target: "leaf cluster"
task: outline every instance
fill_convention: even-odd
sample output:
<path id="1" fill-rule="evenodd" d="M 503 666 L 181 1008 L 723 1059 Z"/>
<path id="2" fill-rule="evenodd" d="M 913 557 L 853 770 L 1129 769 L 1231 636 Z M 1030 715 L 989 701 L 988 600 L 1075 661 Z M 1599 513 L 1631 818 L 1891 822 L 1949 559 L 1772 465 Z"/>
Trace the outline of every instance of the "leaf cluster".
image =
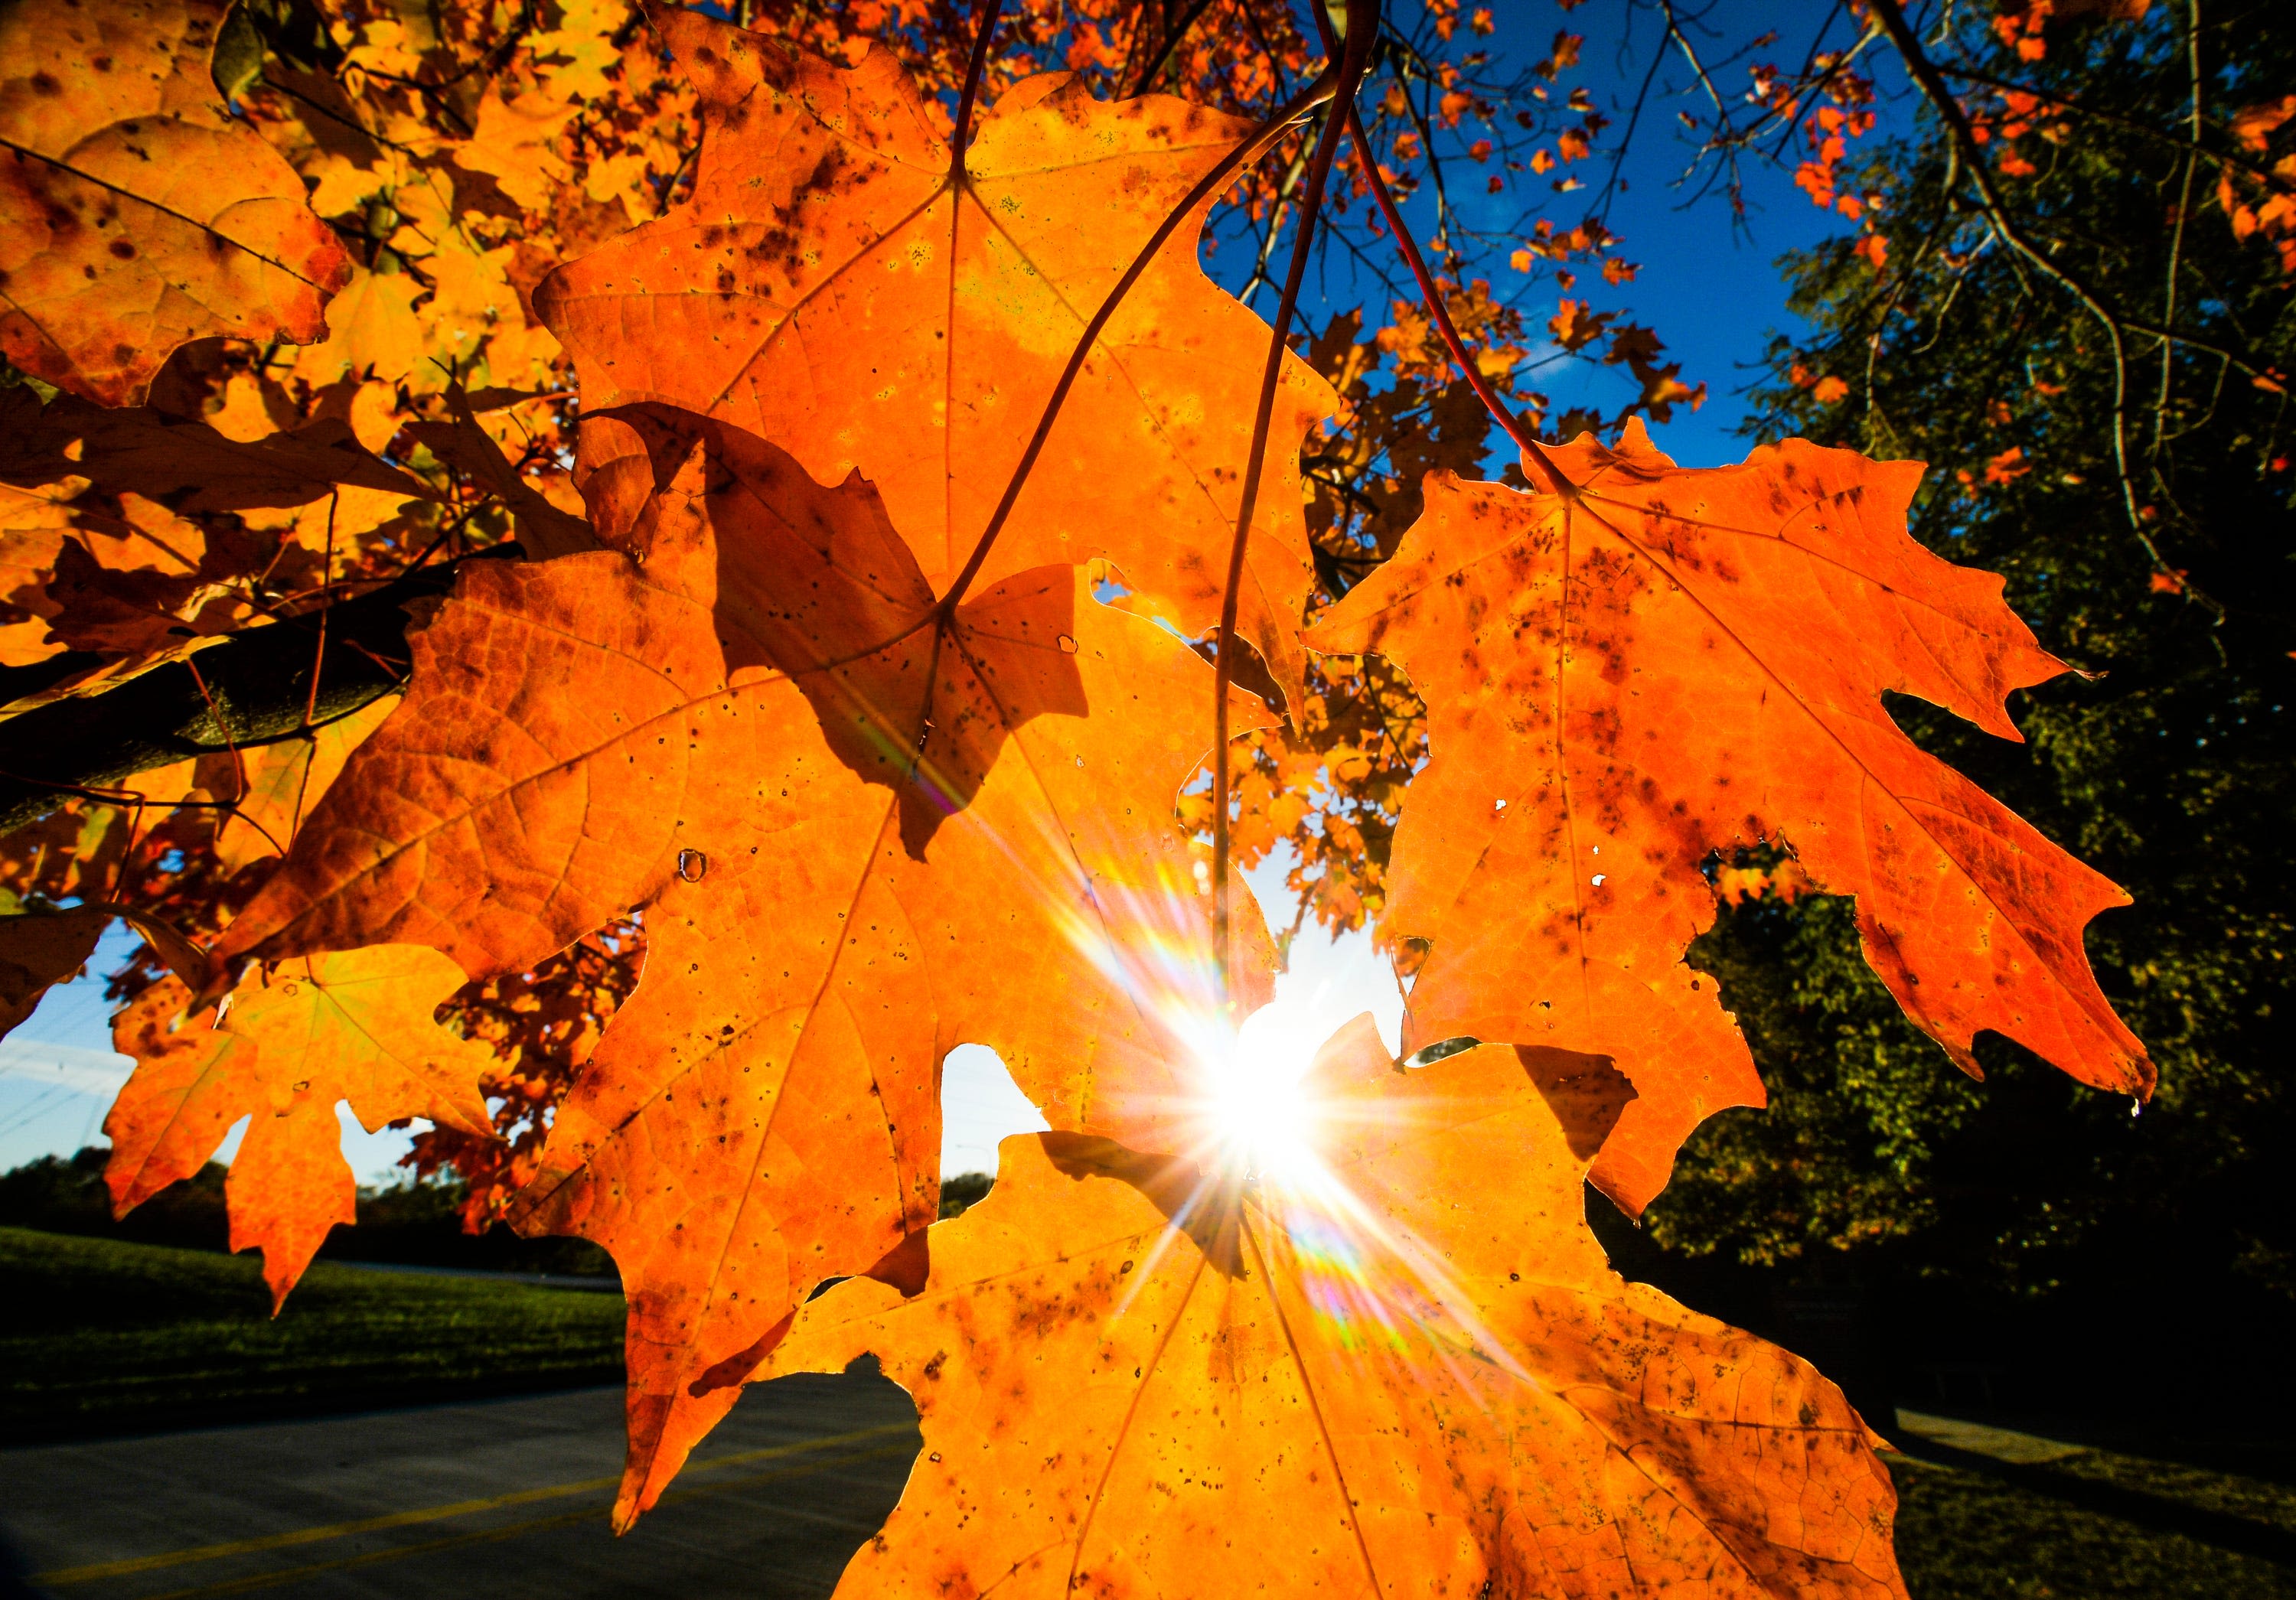
<path id="1" fill-rule="evenodd" d="M 125 904 L 150 944 L 119 985 L 116 1039 L 138 1064 L 105 1129 L 114 1203 L 132 1209 L 249 1127 L 225 1186 L 232 1244 L 257 1248 L 281 1303 L 332 1227 L 355 1220 L 338 1107 L 368 1126 L 430 1123 L 414 1161 L 466 1183 L 465 1223 L 589 1240 L 613 1257 L 628 1303 L 628 1451 L 616 1524 L 654 1503 L 743 1386 L 876 1355 L 916 1399 L 927 1453 L 885 1532 L 857 1556 L 848 1589 L 1213 1592 L 1240 1549 L 1283 1542 L 1285 1583 L 1382 1594 L 1694 1585 L 1727 1568 L 1765 1592 L 1885 1596 L 1904 1592 L 1888 1542 L 1893 1497 L 1841 1391 L 1776 1349 L 1622 1280 L 1587 1227 L 1585 1186 L 1638 1215 L 1667 1186 L 1677 1148 L 1717 1113 L 1768 1093 L 1713 975 L 1685 959 L 1722 912 L 1850 898 L 1865 964 L 1895 1008 L 1965 1072 L 1982 1037 L 2118 1095 L 2150 1094 L 2155 1069 L 2090 969 L 2083 934 L 2126 897 L 1962 771 L 1909 738 L 1891 704 L 2014 737 L 2006 698 L 2064 670 L 2004 602 L 1999 576 L 1945 560 L 1906 531 L 1921 473 L 1800 439 L 1685 472 L 1652 446 L 1643 420 L 1697 401 L 1653 332 L 1564 299 L 1546 332 L 1633 378 L 1613 418 L 1549 417 L 1531 382 L 1529 321 L 1472 267 L 1439 152 L 1482 129 L 1508 94 L 1482 50 L 1492 20 L 1431 5 L 1410 32 L 1367 0 L 1313 52 L 1283 7 L 1234 6 L 1238 29 L 1156 6 L 306 9 L 171 0 L 176 32 L 137 36 L 163 89 L 131 110 L 266 173 L 273 231 L 307 242 L 298 288 L 210 222 L 217 316 L 144 353 L 101 324 L 132 318 L 126 281 L 96 274 L 80 321 L 2 325 L 24 442 L 1 475 L 23 489 L 29 677 L 0 740 L 156 702 L 171 722 L 97 771 L 13 775 L 70 798 L 7 847 L 21 863 L 19 914 L 0 923 L 12 1006 L 85 956 L 99 918 Z M 1234 867 L 1290 845 L 1304 916 L 1378 919 L 1409 985 L 1400 1053 L 1365 1014 L 1319 1040 L 1270 1004 L 1277 953 Z M 1006 1142 L 993 1191 L 948 1216 L 939 1074 L 959 1044 L 993 1048 L 1052 1131 Z M 1527 174 L 1587 159 L 1604 118 L 1554 93 L 1581 41 L 1566 32 L 1528 74 L 1513 134 L 1471 138 L 1464 159 Z M 1319 235 L 1328 249 L 1391 243 L 1420 292 L 1368 335 L 1359 315 L 1293 341 L 1300 290 Z M 98 182 L 89 163 L 121 123 L 100 93 L 47 112 L 0 95 L 54 195 Z M 1528 228 L 1514 269 L 1616 258 L 1597 220 Z M 1397 209 L 1382 157 L 1416 163 L 1437 203 L 1436 268 Z M 44 271 L 127 213 L 39 211 Z M 89 78 L 106 13 L 46 45 L 61 73 Z M 1258 252 L 1238 295 L 1201 266 L 1248 239 Z M 1472 401 L 1521 452 L 1492 482 Z M 1272 326 L 1249 304 L 1285 257 Z"/>

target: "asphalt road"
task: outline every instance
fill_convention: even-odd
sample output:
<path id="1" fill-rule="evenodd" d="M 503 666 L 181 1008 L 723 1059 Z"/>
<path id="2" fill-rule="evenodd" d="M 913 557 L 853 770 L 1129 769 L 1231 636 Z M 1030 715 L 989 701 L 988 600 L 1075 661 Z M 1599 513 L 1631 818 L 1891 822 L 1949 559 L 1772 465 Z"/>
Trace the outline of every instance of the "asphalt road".
<path id="1" fill-rule="evenodd" d="M 828 1595 L 851 1553 L 874 1532 L 897 1499 L 920 1442 L 907 1396 L 880 1376 L 798 1377 L 751 1390 L 701 1448 L 661 1502 L 627 1538 L 614 1539 L 604 1519 L 622 1455 L 619 1389 L 594 1389 L 484 1402 L 0 1451 L 0 1527 L 37 1589 L 62 1600 L 184 1600 L 258 1592 L 311 1600 L 480 1595 L 490 1600 L 578 1600 L 582 1597 L 774 1600 Z"/>

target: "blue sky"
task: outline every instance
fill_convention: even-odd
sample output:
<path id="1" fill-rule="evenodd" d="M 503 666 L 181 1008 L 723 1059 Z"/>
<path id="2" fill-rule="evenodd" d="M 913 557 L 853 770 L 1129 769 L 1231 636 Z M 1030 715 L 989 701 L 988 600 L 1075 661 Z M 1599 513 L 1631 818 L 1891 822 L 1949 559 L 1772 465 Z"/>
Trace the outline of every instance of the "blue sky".
<path id="1" fill-rule="evenodd" d="M 1583 272 L 1570 296 L 1653 328 L 1689 382 L 1709 384 L 1709 398 L 1698 412 L 1677 406 L 1672 423 L 1652 427 L 1653 441 L 1686 466 L 1713 466 L 1742 460 L 1749 447 L 1734 431 L 1747 410 L 1742 397 L 1772 331 L 1796 329 L 1775 263 L 1784 250 L 1809 246 L 1847 225 L 1814 206 L 1784 170 L 1748 166 L 1747 215 L 1737 227 L 1718 192 L 1694 201 L 1697 185 L 1679 182 L 1693 152 L 1674 115 L 1677 106 L 1704 109 L 1678 93 L 1689 78 L 1677 53 L 1661 62 L 1639 127 L 1618 171 L 1624 187 L 1610 199 L 1604 218 L 1642 272 L 1633 284 L 1613 287 Z M 1510 68 L 1546 58 L 1559 30 L 1584 36 L 1579 66 L 1556 84 L 1560 93 L 1584 85 L 1612 123 L 1591 160 L 1541 177 L 1521 177 L 1530 187 L 1496 197 L 1474 193 L 1475 184 L 1455 176 L 1453 201 L 1478 229 L 1504 230 L 1529 201 L 1543 201 L 1559 229 L 1580 220 L 1607 175 L 1634 96 L 1660 40 L 1655 15 L 1614 0 L 1595 0 L 1567 12 L 1554 0 L 1496 0 L 1491 48 Z M 1824 28 L 1837 45 L 1848 35 L 1829 0 L 1714 0 L 1717 34 L 1700 42 L 1724 92 L 1743 94 L 1752 60 L 1798 67 Z M 1582 399 L 1613 408 L 1636 392 L 1625 371 L 1565 363 L 1546 368 L 1535 382 L 1562 410 Z M 1315 328 L 1331 313 L 1368 300 L 1381 307 L 1388 292 L 1336 252 L 1307 283 L 1323 297 L 1302 318 Z M 1551 281 L 1531 284 L 1494 261 L 1493 292 L 1513 299 L 1539 339 L 1562 292 Z M 1877 141 L 1904 115 L 1893 72 L 1883 70 Z M 1424 193 L 1405 209 L 1423 241 L 1434 226 L 1433 200 Z M 1724 68 L 1731 45 L 1767 32 L 1777 41 Z M 1575 172 L 1588 186 L 1568 196 L 1550 195 L 1545 185 Z M 1239 280 L 1242 267 L 1226 251 L 1210 261 L 1215 275 Z M 1479 180 L 1488 170 L 1461 164 L 1459 172 Z M 1275 296 L 1264 293 L 1257 308 L 1272 315 Z"/>
<path id="2" fill-rule="evenodd" d="M 1714 466 L 1742 460 L 1749 446 L 1735 431 L 1747 409 L 1741 392 L 1753 378 L 1771 330 L 1792 331 L 1803 325 L 1788 310 L 1775 260 L 1786 250 L 1808 247 L 1844 228 L 1843 219 L 1817 209 L 1784 173 L 1748 168 L 1747 216 L 1734 228 L 1729 205 L 1718 191 L 1695 200 L 1697 182 L 1680 182 L 1694 152 L 1674 113 L 1685 102 L 1677 93 L 1688 77 L 1677 54 L 1661 62 L 1642 121 L 1619 172 L 1626 185 L 1609 203 L 1606 224 L 1625 241 L 1620 253 L 1642 267 L 1633 284 L 1614 288 L 1583 275 L 1573 293 L 1603 309 L 1620 308 L 1659 333 L 1688 382 L 1706 382 L 1710 398 L 1697 413 L 1677 407 L 1672 423 L 1652 427 L 1653 441 L 1685 466 Z M 1539 60 L 1561 27 L 1586 36 L 1578 72 L 1563 82 L 1587 85 L 1613 125 L 1603 137 L 1615 146 L 1626 125 L 1634 86 L 1647 70 L 1659 37 L 1654 18 L 1603 0 L 1565 12 L 1551 0 L 1520 0 L 1493 7 L 1501 23 L 1496 39 L 1516 59 Z M 1778 42 L 1751 58 L 1798 66 L 1835 5 L 1728 0 L 1711 7 L 1732 41 L 1775 30 Z M 1715 74 L 1724 90 L 1742 94 L 1751 80 L 1743 62 Z M 1611 406 L 1632 392 L 1631 382 L 1614 372 L 1600 379 Z M 1591 196 L 1608 162 L 1599 144 L 1586 192 Z M 1560 405 L 1571 391 L 1559 382 L 1552 390 Z M 1720 57 L 1726 40 L 1701 40 Z"/>
<path id="3" fill-rule="evenodd" d="M 1835 224 L 1779 174 L 1762 178 L 1750 192 L 1750 217 L 1739 229 L 1718 196 L 1687 207 L 1675 182 L 1687 159 L 1668 91 L 1685 77 L 1671 62 L 1662 69 L 1644 123 L 1621 170 L 1628 186 L 1611 206 L 1608 221 L 1642 271 L 1634 284 L 1616 289 L 1587 276 L 1572 292 L 1603 309 L 1621 308 L 1657 331 L 1688 380 L 1710 384 L 1706 406 L 1653 430 L 1655 443 L 1687 466 L 1735 462 L 1747 449 L 1734 431 L 1745 410 L 1741 394 L 1772 330 L 1794 326 L 1774 263 L 1780 252 L 1823 239 Z M 47 1153 L 67 1153 L 98 1138 L 102 1115 L 127 1063 L 110 1052 L 109 1010 L 97 979 L 52 990 L 34 1016 L 0 1046 L 0 1171 Z M 1497 47 L 1520 62 L 1543 58 L 1559 28 L 1586 35 L 1581 68 L 1565 85 L 1585 84 L 1618 125 L 1604 135 L 1614 143 L 1625 119 L 1622 103 L 1648 64 L 1657 29 L 1645 13 L 1622 38 L 1623 4 L 1598 0 L 1566 14 L 1553 0 L 1496 0 Z M 947 1171 L 993 1169 L 996 1138 L 1041 1124 L 988 1052 L 965 1049 L 947 1072 Z M 1340 1021 L 1357 1009 L 1390 1010 L 1395 997 L 1363 939 L 1329 943 L 1302 939 L 1294 986 Z M 1781 37 L 1765 57 L 1796 64 L 1833 7 L 1810 0 L 1788 4 L 1735 0 L 1715 8 L 1736 38 L 1775 28 Z M 365 1135 L 346 1118 L 346 1151 L 363 1182 L 385 1177 L 405 1145 L 405 1135 Z M 1384 292 L 1334 275 L 1309 321 Z M 1528 321 L 1542 330 L 1556 292 L 1550 283 L 1521 301 Z M 1460 204 L 1496 208 L 1477 222 L 1493 225 L 1513 215 L 1519 200 L 1464 195 Z M 1628 393 L 1628 380 L 1614 371 L 1585 379 L 1611 406 Z M 99 953 L 94 971 L 118 964 L 130 939 L 116 932 Z M 1579 393 L 1560 378 L 1541 383 L 1562 406 Z M 1428 226 L 1432 207 L 1423 200 L 1411 209 L 1415 224 Z M 1742 64 L 1722 80 L 1742 93 L 1748 78 Z M 1577 220 L 1573 210 L 1556 208 L 1558 224 Z M 1276 889 L 1281 874 L 1268 873 L 1263 889 Z"/>

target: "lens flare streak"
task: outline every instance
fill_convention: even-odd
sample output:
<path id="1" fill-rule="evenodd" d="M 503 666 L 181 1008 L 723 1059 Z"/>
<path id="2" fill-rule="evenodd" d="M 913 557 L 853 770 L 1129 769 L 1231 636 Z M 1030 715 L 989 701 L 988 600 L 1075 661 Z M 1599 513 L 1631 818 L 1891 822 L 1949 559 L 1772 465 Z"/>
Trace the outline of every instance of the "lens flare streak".
<path id="1" fill-rule="evenodd" d="M 1447 1364 L 1467 1362 L 1532 1382 L 1430 1250 L 1373 1210 L 1328 1159 L 1339 1113 L 1316 1099 L 1312 1071 L 1316 1053 L 1344 1018 L 1320 991 L 1305 1001 L 1279 998 L 1235 1025 L 1220 999 L 1219 974 L 1206 934 L 1203 887 L 1160 862 L 1128 882 L 1104 869 L 1125 854 L 1070 824 L 1037 840 L 992 838 L 1021 881 L 1016 887 L 1054 907 L 1058 932 L 1129 1000 L 1159 1038 L 1139 1042 L 1163 1059 L 1165 1093 L 1135 1096 L 1119 1113 L 1131 1127 L 1163 1126 L 1175 1136 L 1155 1142 L 1187 1158 L 1201 1176 L 1116 1309 L 1123 1316 L 1167 1251 L 1237 1226 L 1264 1233 L 1261 1259 L 1296 1270 L 1300 1293 L 1326 1340 L 1345 1354 L 1409 1357 L 1414 1347 Z M 968 808 L 922 750 L 907 751 L 908 783 L 946 816 L 961 816 Z M 894 755 L 890 718 L 864 715 L 870 732 Z"/>

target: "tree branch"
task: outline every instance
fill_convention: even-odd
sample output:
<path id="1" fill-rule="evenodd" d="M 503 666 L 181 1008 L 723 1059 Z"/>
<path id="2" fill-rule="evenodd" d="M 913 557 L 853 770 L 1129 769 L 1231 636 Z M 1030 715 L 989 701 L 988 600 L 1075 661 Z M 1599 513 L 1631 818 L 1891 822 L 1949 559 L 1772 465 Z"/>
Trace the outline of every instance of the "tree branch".
<path id="1" fill-rule="evenodd" d="M 406 675 L 406 602 L 445 594 L 455 581 L 455 563 L 420 568 L 381 589 L 317 611 L 249 630 L 199 652 L 196 669 L 188 660 L 152 669 L 98 694 L 66 697 L 0 722 L 0 832 L 12 831 L 40 818 L 73 793 L 113 787 L 135 775 L 196 757 L 299 737 L 308 726 L 348 714 L 403 686 Z M 22 694 L 55 681 L 55 663 L 42 663 L 0 679 L 0 691 Z M 515 557 L 523 552 L 505 544 L 465 559 Z"/>
<path id="2" fill-rule="evenodd" d="M 2133 534 L 2159 573 L 2173 570 L 2144 524 L 2129 464 L 2128 434 L 2128 372 L 2123 320 L 2113 313 L 2079 275 L 2059 263 L 2029 240 L 1999 195 L 1963 109 L 1909 25 L 1897 0 L 1871 0 L 1871 13 L 1890 38 L 1915 86 L 1932 107 L 1961 155 L 1980 205 L 1997 236 L 2016 254 L 2071 294 L 2099 324 L 2108 341 L 2113 370 L 2112 445 L 2126 518 Z"/>

